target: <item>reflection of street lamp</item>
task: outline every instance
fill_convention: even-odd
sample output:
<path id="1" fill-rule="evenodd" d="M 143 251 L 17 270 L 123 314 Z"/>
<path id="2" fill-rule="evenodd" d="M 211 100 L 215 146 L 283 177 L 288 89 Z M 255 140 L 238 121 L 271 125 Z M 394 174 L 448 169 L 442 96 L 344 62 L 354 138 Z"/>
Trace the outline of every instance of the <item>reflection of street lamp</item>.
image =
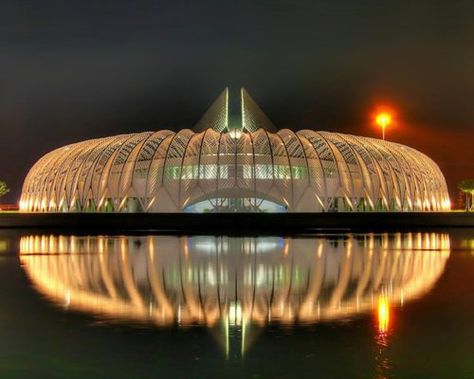
<path id="1" fill-rule="evenodd" d="M 380 113 L 377 115 L 375 120 L 377 124 L 378 125 L 382 127 L 382 132 L 383 140 L 385 140 L 385 128 L 391 123 L 392 119 L 391 115 L 388 113 L 382 112 L 384 113 Z"/>
<path id="2" fill-rule="evenodd" d="M 379 295 L 377 307 L 377 319 L 378 333 L 376 334 L 375 341 L 378 348 L 378 352 L 375 356 L 376 364 L 376 371 L 379 375 L 376 376 L 386 378 L 387 374 L 391 367 L 391 363 L 387 351 L 389 342 L 390 320 L 390 306 L 388 297 L 383 293 Z"/>
<path id="3" fill-rule="evenodd" d="M 378 300 L 377 308 L 377 312 L 378 330 L 379 334 L 385 334 L 388 332 L 390 319 L 390 310 L 389 301 L 386 295 L 381 295 Z"/>

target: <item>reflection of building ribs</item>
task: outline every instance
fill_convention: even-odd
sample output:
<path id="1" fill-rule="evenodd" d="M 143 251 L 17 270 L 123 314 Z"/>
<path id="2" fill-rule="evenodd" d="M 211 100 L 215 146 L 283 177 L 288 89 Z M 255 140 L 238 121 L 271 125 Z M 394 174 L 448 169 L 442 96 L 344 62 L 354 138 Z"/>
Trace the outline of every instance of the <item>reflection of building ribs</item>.
<path id="1" fill-rule="evenodd" d="M 171 237 L 91 237 L 37 236 L 24 237 L 21 241 L 21 262 L 37 289 L 57 303 L 65 304 L 71 308 L 117 319 L 130 319 L 162 325 L 173 323 L 215 325 L 218 321 L 232 317 L 232 323 L 252 322 L 263 325 L 268 322 L 287 323 L 312 323 L 321 320 L 342 318 L 373 309 L 373 298 L 382 293 L 392 302 L 406 301 L 421 295 L 430 289 L 442 273 L 449 254 L 449 239 L 447 235 L 431 233 L 352 236 L 339 239 L 318 238 L 306 239 L 206 237 L 175 238 Z"/>

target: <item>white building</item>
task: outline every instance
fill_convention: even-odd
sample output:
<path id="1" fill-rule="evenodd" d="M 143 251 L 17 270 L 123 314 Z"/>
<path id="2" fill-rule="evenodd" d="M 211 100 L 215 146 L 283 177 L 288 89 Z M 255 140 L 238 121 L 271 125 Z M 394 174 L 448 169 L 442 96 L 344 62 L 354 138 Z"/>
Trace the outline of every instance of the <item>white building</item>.
<path id="1" fill-rule="evenodd" d="M 20 204 L 21 211 L 40 212 L 287 212 L 382 211 L 438 211 L 451 209 L 445 180 L 438 166 L 427 156 L 409 147 L 377 139 L 328 132 L 277 130 L 245 90 L 241 89 L 241 113 L 237 120 L 229 115 L 229 92 L 226 88 L 192 130 L 145 132 L 89 140 L 62 147 L 43 156 L 32 168 L 25 179 Z"/>

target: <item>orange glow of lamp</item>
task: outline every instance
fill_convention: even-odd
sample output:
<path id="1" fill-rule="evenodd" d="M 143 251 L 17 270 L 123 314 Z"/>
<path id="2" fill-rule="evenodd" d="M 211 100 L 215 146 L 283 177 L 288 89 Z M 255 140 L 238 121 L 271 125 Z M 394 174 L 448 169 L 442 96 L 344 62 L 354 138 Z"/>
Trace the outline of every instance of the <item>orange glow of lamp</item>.
<path id="1" fill-rule="evenodd" d="M 392 121 L 392 115 L 386 112 L 383 112 L 378 114 L 377 115 L 375 119 L 376 124 L 380 126 L 382 129 L 382 135 L 384 141 L 385 139 L 385 128 L 389 125 L 390 125 Z"/>
<path id="2" fill-rule="evenodd" d="M 390 309 L 389 302 L 388 298 L 384 295 L 381 295 L 378 300 L 377 312 L 378 330 L 380 334 L 384 334 L 388 332 L 390 319 Z"/>

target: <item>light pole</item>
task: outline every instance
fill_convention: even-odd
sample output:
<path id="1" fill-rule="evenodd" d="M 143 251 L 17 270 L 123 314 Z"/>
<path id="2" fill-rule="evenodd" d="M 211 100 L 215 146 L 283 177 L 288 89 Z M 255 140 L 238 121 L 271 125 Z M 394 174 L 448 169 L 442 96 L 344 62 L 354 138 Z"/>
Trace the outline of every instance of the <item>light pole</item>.
<path id="1" fill-rule="evenodd" d="M 382 135 L 384 141 L 385 139 L 385 128 L 391 123 L 392 119 L 391 115 L 388 113 L 382 112 L 384 113 L 380 113 L 377 115 L 375 120 L 378 125 L 382 127 Z"/>

